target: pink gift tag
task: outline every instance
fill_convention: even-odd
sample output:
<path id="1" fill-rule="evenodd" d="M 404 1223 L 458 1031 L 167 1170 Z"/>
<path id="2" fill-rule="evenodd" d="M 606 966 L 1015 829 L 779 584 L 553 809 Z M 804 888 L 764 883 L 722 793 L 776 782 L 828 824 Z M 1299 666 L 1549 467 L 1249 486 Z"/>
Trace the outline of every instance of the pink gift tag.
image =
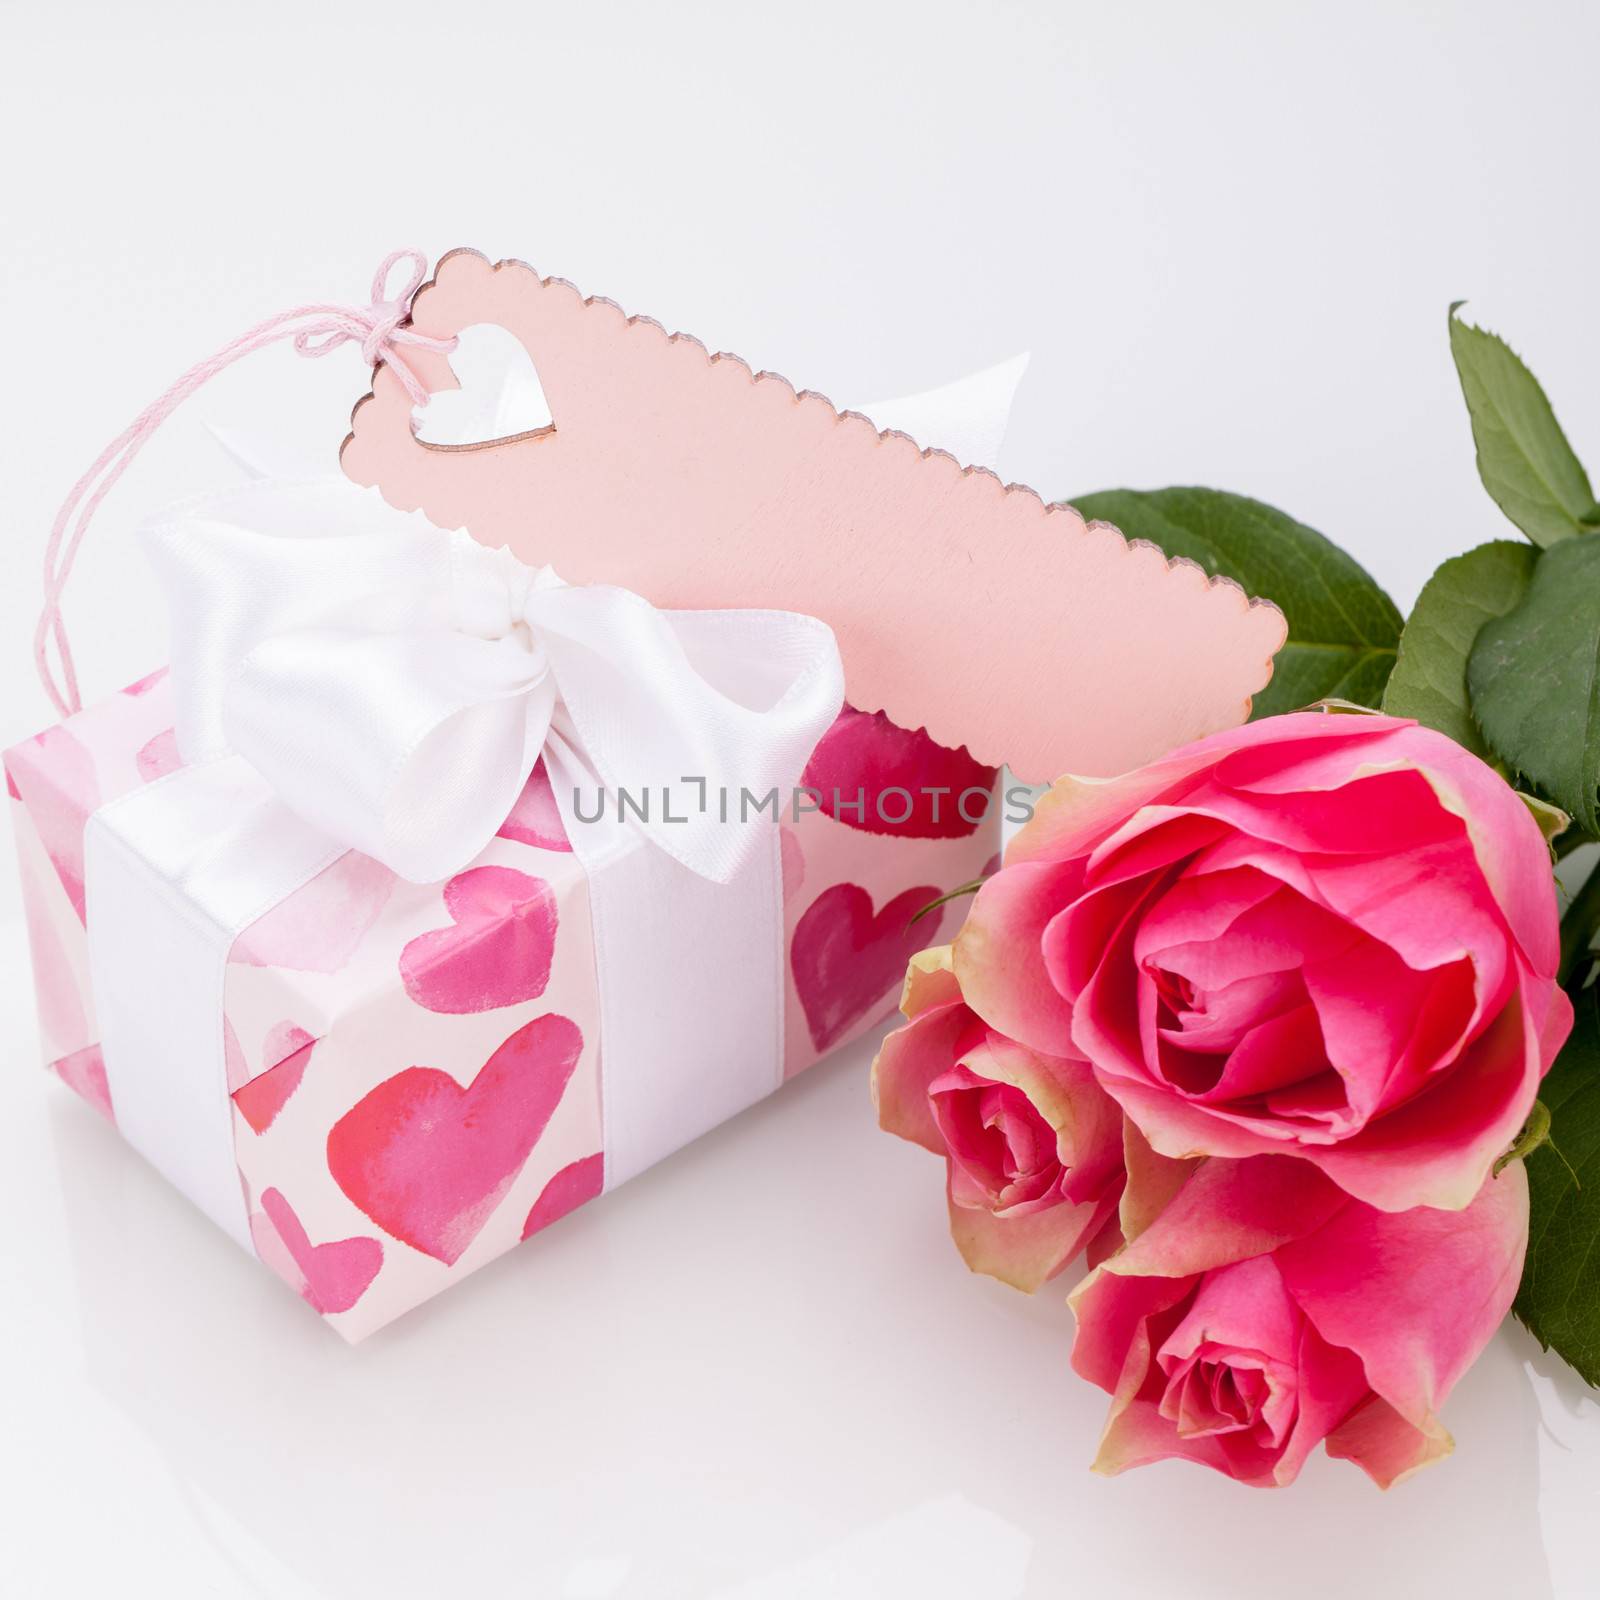
<path id="1" fill-rule="evenodd" d="M 462 390 L 454 357 L 429 346 L 487 324 L 511 331 L 530 355 L 551 421 L 477 444 L 431 445 L 418 436 L 420 410 L 390 364 L 377 368 L 372 394 L 357 405 L 341 461 L 354 482 L 378 487 L 390 503 L 557 569 L 570 583 L 620 583 L 661 607 L 774 607 L 820 616 L 837 633 L 851 703 L 1036 781 L 1064 773 L 1115 774 L 1246 717 L 1286 633 L 1281 613 L 1237 588 L 1038 496 L 832 405 L 824 398 L 639 317 L 520 264 L 455 250 L 413 300 L 411 329 L 430 341 L 406 352 L 408 369 L 434 394 Z"/>

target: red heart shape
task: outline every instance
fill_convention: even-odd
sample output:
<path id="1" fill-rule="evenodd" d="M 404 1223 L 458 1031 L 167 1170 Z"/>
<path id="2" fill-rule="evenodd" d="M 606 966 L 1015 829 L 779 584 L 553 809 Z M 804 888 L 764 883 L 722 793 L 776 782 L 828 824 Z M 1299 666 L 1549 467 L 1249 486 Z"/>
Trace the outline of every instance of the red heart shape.
<path id="1" fill-rule="evenodd" d="M 260 1134 L 271 1125 L 301 1082 L 316 1042 L 314 1037 L 294 1024 L 280 1021 L 269 1032 L 263 1048 L 263 1057 L 276 1063 L 233 1090 L 231 1098 L 254 1132 Z"/>
<path id="2" fill-rule="evenodd" d="M 582 1048 L 582 1032 L 569 1018 L 553 1013 L 534 1019 L 505 1040 L 466 1088 L 442 1070 L 412 1066 L 377 1086 L 335 1124 L 326 1140 L 329 1171 L 351 1201 L 388 1234 L 447 1264 L 453 1264 L 478 1234 L 520 1171 L 560 1101 Z"/>
<path id="3" fill-rule="evenodd" d="M 262 1211 L 251 1216 L 251 1235 L 261 1258 L 276 1269 L 319 1313 L 328 1314 L 349 1310 L 362 1297 L 382 1266 L 383 1253 L 380 1241 L 358 1236 L 313 1247 L 295 1212 L 280 1191 L 271 1187 L 261 1194 Z"/>
<path id="4" fill-rule="evenodd" d="M 915 887 L 895 896 L 874 916 L 869 892 L 848 882 L 825 890 L 800 918 L 796 926 L 790 950 L 791 969 L 813 1043 L 819 1051 L 827 1050 L 882 1001 L 898 992 L 910 957 L 936 936 L 940 918 L 934 915 L 913 924 L 911 919 L 941 893 L 936 887 Z"/>
<path id="5" fill-rule="evenodd" d="M 847 706 L 817 745 L 803 774 L 802 785 L 820 794 L 820 810 L 846 825 L 865 832 L 920 838 L 958 838 L 972 835 L 987 814 L 997 769 L 975 762 L 964 747 L 951 749 L 937 743 L 923 731 L 904 730 L 881 713 L 867 713 Z M 984 801 L 966 791 L 982 791 Z"/>
<path id="6" fill-rule="evenodd" d="M 443 892 L 444 904 L 455 925 L 422 934 L 405 945 L 398 962 L 403 983 L 412 999 L 431 1011 L 452 1014 L 475 1013 L 519 1003 L 540 996 L 548 983 L 558 922 L 556 897 L 546 881 L 506 867 L 484 866 L 467 870 L 448 881 Z"/>

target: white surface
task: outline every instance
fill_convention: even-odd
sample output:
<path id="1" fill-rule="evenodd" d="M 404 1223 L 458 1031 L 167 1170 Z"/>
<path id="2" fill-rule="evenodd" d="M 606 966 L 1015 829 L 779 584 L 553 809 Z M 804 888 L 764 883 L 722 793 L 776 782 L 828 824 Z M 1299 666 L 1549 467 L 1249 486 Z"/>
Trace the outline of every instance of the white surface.
<path id="1" fill-rule="evenodd" d="M 0 2 L 0 293 L 8 307 L 0 431 L 8 535 L 0 607 L 0 735 L 8 742 L 48 720 L 27 663 L 38 555 L 54 504 L 94 451 L 175 372 L 269 311 L 301 299 L 359 297 L 374 262 L 397 243 L 517 255 L 848 402 L 935 384 L 1024 348 L 1034 351 L 1001 470 L 1055 498 L 1118 484 L 1215 483 L 1269 499 L 1349 545 L 1406 605 L 1437 558 L 1508 530 L 1479 487 L 1444 336 L 1445 305 L 1459 296 L 1528 355 L 1590 466 L 1600 467 L 1593 80 L 1600 16 L 1587 4 L 861 4 L 565 7 L 395 0 L 381 8 Z M 1055 1290 L 1029 1301 L 966 1274 L 942 1234 L 938 1164 L 871 1128 L 863 1052 L 826 1067 L 353 1352 L 168 1190 L 86 1110 L 36 1072 L 20 930 L 7 925 L 0 1187 L 6 1213 L 0 1587 L 23 1596 L 796 1596 L 1581 1595 L 1599 1592 L 1600 1406 L 1518 1332 L 1503 1333 L 1449 1404 L 1458 1456 L 1387 1497 L 1320 1457 L 1293 1491 L 1258 1495 L 1173 1464 L 1105 1484 L 1084 1472 L 1105 1399 L 1065 1370 L 1069 1317 Z M 173 494 L 229 478 L 202 418 L 336 446 L 365 377 L 349 350 L 316 364 L 258 355 L 168 429 L 108 506 L 72 610 L 90 692 L 129 681 L 162 656 L 153 592 L 119 533 Z"/>
<path id="2" fill-rule="evenodd" d="M 93 1112 L 47 1081 L 16 1048 L 0 1143 L 0 1191 L 13 1252 L 6 1453 L 13 1466 L 0 1583 L 13 1596 L 494 1597 L 718 1596 L 718 1600 L 1000 1600 L 1071 1593 L 1122 1597 L 1592 1595 L 1593 1527 L 1600 1476 L 1600 1406 L 1519 1331 L 1500 1334 L 1445 1409 L 1458 1454 L 1387 1496 L 1348 1465 L 1317 1455 L 1292 1491 L 1253 1492 L 1175 1462 L 1105 1481 L 1086 1472 L 1107 1398 L 1066 1370 L 1071 1317 L 1055 1289 L 1031 1299 L 968 1274 L 943 1234 L 939 1163 L 875 1131 L 866 1101 L 866 1049 L 830 1063 L 621 1190 L 605 1196 L 359 1347 L 347 1348 L 283 1286 L 156 1178 Z M 14 978 L 3 991 L 8 1038 L 27 1037 L 29 998 Z M 17 973 L 22 934 L 10 926 L 0 956 Z"/>

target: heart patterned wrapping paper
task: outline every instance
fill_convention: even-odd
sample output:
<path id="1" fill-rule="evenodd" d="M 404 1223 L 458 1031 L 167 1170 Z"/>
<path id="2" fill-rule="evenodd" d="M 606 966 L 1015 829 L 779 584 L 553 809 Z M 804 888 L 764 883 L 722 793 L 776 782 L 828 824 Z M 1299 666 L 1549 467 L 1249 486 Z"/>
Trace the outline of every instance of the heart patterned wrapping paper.
<path id="1" fill-rule="evenodd" d="M 106 450 L 70 494 L 52 529 L 35 658 L 63 722 L 6 754 L 47 1063 L 235 1240 L 267 1262 L 347 1339 L 359 1339 L 526 1237 L 725 1121 L 881 1018 L 893 1006 L 909 956 L 940 939 L 950 908 L 921 912 L 999 864 L 1002 760 L 1028 779 L 1109 774 L 1246 716 L 1283 636 L 1283 618 L 1230 584 L 998 478 L 991 469 L 1019 363 L 900 406 L 930 445 L 516 263 L 452 252 L 425 286 L 425 257 L 401 250 L 378 268 L 370 307 L 307 306 L 270 318 L 179 379 Z M 164 416 L 222 365 L 289 336 L 309 356 L 355 341 L 374 371 L 341 456 L 345 479 L 273 482 L 191 503 L 144 531 L 172 622 L 172 669 L 81 710 L 60 598 L 93 509 Z M 552 420 L 526 419 L 471 363 L 488 336 L 541 378 Z M 769 826 L 707 805 L 750 792 L 781 796 Z M 621 816 L 622 783 L 662 797 L 656 818 Z M 578 804 L 591 782 L 618 797 L 615 828 Z M 667 803 L 682 784 L 700 787 L 687 815 Z"/>
<path id="2" fill-rule="evenodd" d="M 254 1251 L 346 1339 L 359 1340 L 599 1193 L 606 1173 L 600 1085 L 604 1068 L 588 881 L 570 847 L 542 765 L 492 843 L 472 866 L 439 884 L 415 885 L 351 850 L 245 930 L 230 949 L 222 1015 L 234 1153 Z M 894 1006 L 908 954 L 939 939 L 946 908 L 911 922 L 917 910 L 993 865 L 999 846 L 999 797 L 980 824 L 966 822 L 948 801 L 936 821 L 925 801 L 899 826 L 876 822 L 874 797 L 888 788 L 994 788 L 995 773 L 879 717 L 846 710 L 817 748 L 803 781 L 824 794 L 868 792 L 863 816 L 803 808 L 780 823 L 784 943 L 782 1075 L 790 1077 L 867 1030 Z M 170 678 L 159 672 L 5 753 L 47 1065 L 72 1088 L 115 1123 L 90 984 L 84 884 L 84 827 L 97 808 L 178 768 Z"/>

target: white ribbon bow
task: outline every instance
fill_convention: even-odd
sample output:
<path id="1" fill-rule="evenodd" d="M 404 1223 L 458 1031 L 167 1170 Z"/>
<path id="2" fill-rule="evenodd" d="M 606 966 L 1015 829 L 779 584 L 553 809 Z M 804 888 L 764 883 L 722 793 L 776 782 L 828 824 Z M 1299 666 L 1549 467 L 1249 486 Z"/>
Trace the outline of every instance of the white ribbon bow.
<path id="1" fill-rule="evenodd" d="M 623 588 L 568 586 L 555 574 L 391 508 L 375 493 L 333 479 L 299 484 L 264 482 L 189 502 L 144 532 L 170 607 L 178 747 L 188 763 L 241 754 L 304 820 L 416 882 L 436 882 L 471 863 L 506 820 L 542 751 L 570 831 L 580 790 L 585 816 L 627 791 L 627 822 L 696 875 L 724 884 L 742 868 L 769 817 L 739 801 L 792 785 L 843 702 L 842 670 L 831 630 L 810 616 L 770 611 L 661 611 Z"/>

